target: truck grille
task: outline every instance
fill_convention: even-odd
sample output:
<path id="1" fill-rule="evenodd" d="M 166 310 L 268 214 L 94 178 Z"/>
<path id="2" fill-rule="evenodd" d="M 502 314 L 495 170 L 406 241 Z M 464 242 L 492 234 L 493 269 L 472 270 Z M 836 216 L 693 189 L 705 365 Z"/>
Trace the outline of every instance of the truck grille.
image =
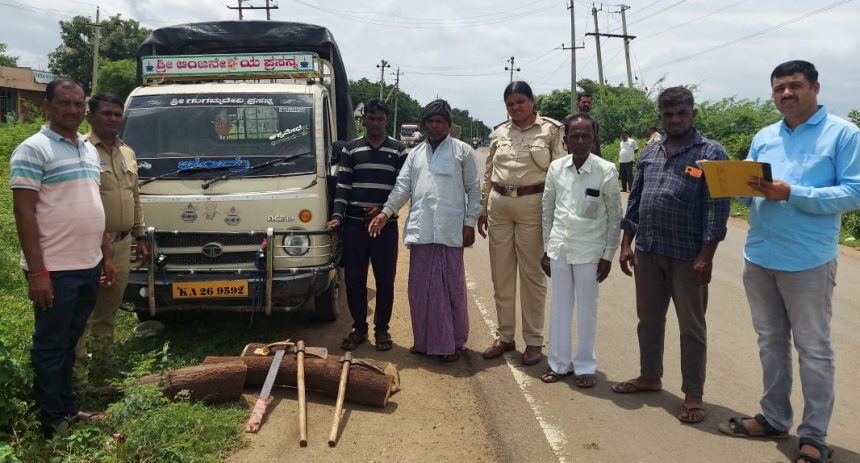
<path id="1" fill-rule="evenodd" d="M 261 232 L 256 234 L 244 233 L 233 234 L 229 233 L 184 234 L 176 234 L 168 232 L 158 232 L 156 235 L 156 241 L 160 247 L 166 248 L 185 247 L 201 247 L 208 243 L 217 242 L 224 246 L 233 246 L 260 245 L 265 238 L 266 232 Z"/>
<path id="2" fill-rule="evenodd" d="M 215 258 L 210 258 L 202 254 L 168 254 L 167 264 L 171 266 L 205 266 L 231 264 L 253 264 L 256 256 L 256 251 L 248 252 L 227 252 Z"/>

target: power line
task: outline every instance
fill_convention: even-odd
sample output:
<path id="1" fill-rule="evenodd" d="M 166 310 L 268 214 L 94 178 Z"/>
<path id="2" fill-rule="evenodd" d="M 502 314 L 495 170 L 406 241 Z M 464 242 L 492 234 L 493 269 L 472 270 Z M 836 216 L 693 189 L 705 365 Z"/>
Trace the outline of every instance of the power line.
<path id="1" fill-rule="evenodd" d="M 544 2 L 547 0 L 535 0 L 530 3 L 509 9 L 503 12 L 478 15 L 464 18 L 438 18 L 414 17 L 404 16 L 396 13 L 373 11 L 341 10 L 319 7 L 300 0 L 293 0 L 297 3 L 331 13 L 362 15 L 371 15 L 386 16 L 405 20 L 418 21 L 425 23 L 450 22 L 461 22 L 473 24 L 475 20 L 484 20 L 481 18 L 507 17 L 519 10 L 527 10 L 536 5 Z"/>
<path id="2" fill-rule="evenodd" d="M 725 48 L 783 27 L 803 20 L 826 11 L 851 2 L 855 0 L 842 0 L 827 5 L 821 8 L 793 18 L 778 24 L 760 30 L 731 41 L 696 52 L 655 65 L 646 67 L 641 69 L 642 73 L 658 69 L 689 60 L 693 58 Z"/>
<path id="3" fill-rule="evenodd" d="M 653 34 L 648 35 L 639 38 L 639 42 L 647 39 L 652 38 L 672 30 L 689 25 L 695 22 L 736 6 L 742 3 L 744 3 L 749 0 L 741 0 L 723 7 L 722 7 L 703 15 L 682 23 L 676 24 Z"/>
<path id="4" fill-rule="evenodd" d="M 543 12 L 555 7 L 555 5 L 550 5 L 544 8 L 536 8 L 530 11 L 523 13 L 510 14 L 510 10 L 506 12 L 507 16 L 491 19 L 475 21 L 471 20 L 457 24 L 434 23 L 429 19 L 417 18 L 413 24 L 405 23 L 401 20 L 392 20 L 392 22 L 381 22 L 384 20 L 372 20 L 349 14 L 342 13 L 341 11 L 320 7 L 301 0 L 291 0 L 297 3 L 310 8 L 343 18 L 374 25 L 398 29 L 444 29 L 467 28 L 496 24 L 517 20 Z M 450 18 L 449 22 L 454 20 Z"/>

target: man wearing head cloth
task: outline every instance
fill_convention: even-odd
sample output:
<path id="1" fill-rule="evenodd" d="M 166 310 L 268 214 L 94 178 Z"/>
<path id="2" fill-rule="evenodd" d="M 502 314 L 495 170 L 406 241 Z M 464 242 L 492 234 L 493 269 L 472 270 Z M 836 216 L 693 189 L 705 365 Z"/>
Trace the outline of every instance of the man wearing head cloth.
<path id="1" fill-rule="evenodd" d="M 467 144 L 448 135 L 452 124 L 451 107 L 442 99 L 433 101 L 424 108 L 421 118 L 427 133 L 426 140 L 414 148 L 403 165 L 396 183 L 381 212 L 370 222 L 369 229 L 371 235 L 378 234 L 390 217 L 409 201 L 411 205 L 404 233 L 405 245 L 410 248 L 410 262 L 422 264 L 410 266 L 408 289 L 414 339 L 412 352 L 436 356 L 445 361 L 457 361 L 468 336 L 467 298 L 463 254 L 463 248 L 474 243 L 474 227 L 481 212 L 479 176 L 475 151 Z"/>

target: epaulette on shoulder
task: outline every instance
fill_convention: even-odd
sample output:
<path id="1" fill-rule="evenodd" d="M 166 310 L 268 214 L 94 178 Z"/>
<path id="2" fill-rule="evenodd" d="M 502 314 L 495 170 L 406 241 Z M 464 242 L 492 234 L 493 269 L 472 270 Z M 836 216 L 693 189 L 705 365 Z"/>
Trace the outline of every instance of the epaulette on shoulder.
<path id="1" fill-rule="evenodd" d="M 509 119 L 508 119 L 501 122 L 494 126 L 494 130 L 509 122 Z"/>
<path id="2" fill-rule="evenodd" d="M 542 119 L 558 127 L 563 127 L 563 124 L 559 121 L 549 117 L 543 116 L 541 116 Z"/>

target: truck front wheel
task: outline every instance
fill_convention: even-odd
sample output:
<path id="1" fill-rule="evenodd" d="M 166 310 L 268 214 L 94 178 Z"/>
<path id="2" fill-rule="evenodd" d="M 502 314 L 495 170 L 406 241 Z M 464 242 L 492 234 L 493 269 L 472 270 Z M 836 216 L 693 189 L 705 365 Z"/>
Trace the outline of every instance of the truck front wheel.
<path id="1" fill-rule="evenodd" d="M 334 278 L 327 289 L 314 298 L 315 309 L 314 310 L 314 318 L 321 321 L 331 322 L 336 320 L 339 314 L 338 305 L 338 299 L 340 283 L 340 278 Z"/>

